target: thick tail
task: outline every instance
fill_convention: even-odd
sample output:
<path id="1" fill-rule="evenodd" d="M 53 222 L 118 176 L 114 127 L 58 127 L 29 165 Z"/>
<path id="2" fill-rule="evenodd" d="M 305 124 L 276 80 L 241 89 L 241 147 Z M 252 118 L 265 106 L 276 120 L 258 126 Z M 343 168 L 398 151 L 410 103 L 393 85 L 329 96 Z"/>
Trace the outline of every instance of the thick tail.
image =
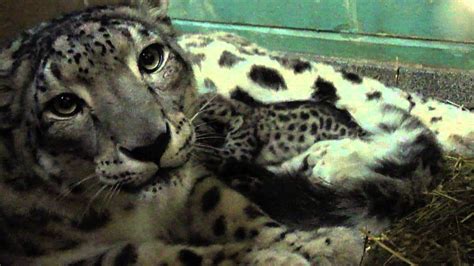
<path id="1" fill-rule="evenodd" d="M 402 181 L 385 178 L 367 179 L 355 181 L 348 190 L 345 186 L 337 187 L 325 184 L 313 184 L 305 177 L 289 175 L 277 175 L 263 168 L 248 164 L 232 163 L 227 166 L 224 172 L 219 175 L 222 180 L 257 204 L 274 219 L 291 227 L 302 229 L 311 229 L 322 226 L 362 226 L 373 221 L 384 224 L 411 211 L 421 203 L 409 184 Z"/>
<path id="2" fill-rule="evenodd" d="M 417 118 L 402 109 L 389 105 L 382 105 L 382 111 L 374 116 L 380 116 L 377 120 L 376 129 L 371 132 L 373 134 L 365 140 L 367 147 L 369 161 L 367 163 L 373 171 L 379 174 L 396 179 L 413 181 L 415 185 L 420 186 L 420 189 L 430 188 L 439 183 L 439 174 L 442 164 L 442 152 L 434 134 Z"/>

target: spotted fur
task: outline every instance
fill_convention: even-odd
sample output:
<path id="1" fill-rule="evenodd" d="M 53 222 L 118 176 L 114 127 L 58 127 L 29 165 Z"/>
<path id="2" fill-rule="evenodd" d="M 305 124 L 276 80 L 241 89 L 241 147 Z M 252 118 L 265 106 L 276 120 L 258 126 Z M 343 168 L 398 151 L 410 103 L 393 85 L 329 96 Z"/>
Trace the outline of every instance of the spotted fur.
<path id="1" fill-rule="evenodd" d="M 83 264 L 88 265 L 217 265 L 221 264 L 280 265 L 358 265 L 364 245 L 358 226 L 376 227 L 414 207 L 417 194 L 436 183 L 433 175 L 437 170 L 440 154 L 437 139 L 445 150 L 469 153 L 472 146 L 472 125 L 465 122 L 473 115 L 432 100 L 427 101 L 354 74 L 336 72 L 330 67 L 303 59 L 270 52 L 234 35 L 221 34 L 177 36 L 166 15 L 167 1 L 162 1 L 155 7 L 143 2 L 138 4 L 98 7 L 67 15 L 29 30 L 0 51 L 0 118 L 1 124 L 0 167 L 0 263 L 23 265 Z M 197 93 L 211 89 L 226 101 L 239 101 L 238 90 L 244 92 L 246 110 L 258 110 L 259 118 L 271 122 L 269 111 L 281 108 L 282 116 L 302 107 L 310 112 L 331 104 L 329 118 L 344 109 L 371 137 L 367 139 L 348 138 L 318 141 L 275 166 L 262 159 L 249 165 L 230 164 L 217 174 L 209 170 L 192 156 L 197 145 L 196 105 L 202 102 Z M 151 46 L 162 56 L 156 68 L 148 54 L 143 61 L 154 69 L 142 67 L 141 54 Z M 425 106 L 431 112 L 438 110 L 436 122 L 424 114 Z M 252 123 L 229 129 L 237 133 L 242 129 L 253 128 Z M 444 126 L 459 123 L 455 134 Z M 436 138 L 430 130 L 440 130 Z"/>
<path id="2" fill-rule="evenodd" d="M 402 214 L 417 202 L 417 193 L 431 188 L 438 183 L 441 151 L 452 152 L 468 156 L 474 156 L 474 115 L 455 106 L 386 86 L 375 80 L 345 71 L 338 72 L 333 67 L 306 59 L 268 51 L 235 35 L 227 33 L 212 33 L 214 41 L 203 47 L 185 49 L 189 55 L 200 51 L 205 58 L 199 67 L 194 68 L 200 91 L 216 93 L 227 99 L 237 98 L 251 106 L 278 104 L 284 102 L 305 101 L 318 107 L 321 103 L 334 105 L 337 109 L 347 111 L 354 120 L 367 134 L 364 138 L 317 141 L 308 149 L 281 163 L 274 164 L 260 161 L 259 165 L 279 175 L 287 174 L 308 177 L 312 184 L 326 184 L 337 187 L 345 187 L 363 194 L 375 204 L 386 208 L 372 207 L 392 217 Z M 297 198 L 302 194 L 296 193 L 286 193 L 275 188 L 282 187 L 289 188 L 290 184 L 282 179 L 277 182 L 271 178 L 243 178 L 238 174 L 238 179 L 231 178 L 226 182 L 254 200 L 266 211 L 285 220 L 298 216 L 310 223 L 314 221 L 320 222 L 318 213 L 310 215 L 299 209 L 299 205 L 307 204 L 305 199 L 296 200 L 299 204 L 291 204 L 289 208 L 298 212 L 275 210 L 274 206 L 289 206 L 285 196 Z M 278 70 L 279 78 L 286 85 L 286 89 L 276 91 L 259 83 L 248 76 L 256 62 L 269 68 Z M 230 69 L 224 69 L 216 76 L 214 59 L 223 50 L 236 53 L 244 59 Z M 180 37 L 179 42 L 183 47 L 204 35 L 190 34 Z M 363 217 L 352 216 L 350 224 L 374 224 Z M 227 174 L 249 167 L 228 165 Z M 232 144 L 235 138 L 226 138 L 226 142 L 217 144 L 220 148 Z M 274 190 L 280 191 L 273 197 L 266 196 L 269 200 L 263 200 L 259 195 L 272 195 Z M 290 179 L 300 184 L 301 178 Z M 288 108 L 286 115 L 291 113 L 292 108 Z M 217 118 L 212 114 L 208 121 Z M 317 194 L 309 197 L 318 200 Z M 317 203 L 314 209 L 322 210 Z M 253 127 L 258 124 L 249 120 Z M 328 218 L 327 209 L 323 208 Z M 335 220 L 341 222 L 340 216 Z M 212 87 L 205 86 L 212 83 Z"/>
<path id="3" fill-rule="evenodd" d="M 341 227 L 318 227 L 309 232 L 291 230 L 283 224 L 277 222 L 236 190 L 230 188 L 191 157 L 196 136 L 191 121 L 194 114 L 191 110 L 197 99 L 191 64 L 198 56 L 188 57 L 178 45 L 165 11 L 167 4 L 164 0 L 157 8 L 145 4 L 97 7 L 67 15 L 29 30 L 0 51 L 1 119 L 0 246 L 0 263 L 8 265 L 62 265 L 66 264 L 89 265 L 164 265 L 275 264 L 308 265 L 312 260 L 327 264 L 354 264 L 361 256 L 362 239 L 357 230 Z M 256 72 L 255 79 L 270 87 L 284 87 L 274 72 Z M 224 68 L 240 63 L 240 58 L 228 55 L 220 60 Z"/>
<path id="4" fill-rule="evenodd" d="M 179 44 L 185 48 L 186 53 L 191 55 L 200 54 L 203 59 L 200 65 L 193 68 L 200 92 L 216 92 L 227 98 L 231 98 L 237 89 L 247 94 L 247 100 L 264 103 L 274 103 L 292 101 L 330 101 L 339 109 L 348 111 L 358 124 L 370 131 L 377 130 L 377 125 L 373 122 L 379 119 L 377 113 L 381 110 L 380 106 L 386 104 L 392 105 L 414 116 L 430 130 L 436 134 L 436 138 L 444 151 L 461 154 L 474 157 L 474 114 L 452 105 L 431 98 L 427 98 L 415 93 L 403 91 L 397 88 L 386 86 L 378 81 L 367 77 L 362 77 L 355 73 L 344 71 L 338 72 L 333 67 L 304 58 L 297 57 L 278 52 L 268 51 L 236 35 L 228 33 L 217 32 L 209 34 L 185 34 L 178 38 Z M 267 80 L 275 80 L 274 84 L 281 84 L 272 88 L 249 76 L 255 66 L 264 66 L 268 69 L 276 70 L 276 75 L 267 75 Z M 222 68 L 217 72 L 217 60 L 224 51 L 238 56 L 242 59 L 230 68 Z M 190 44 L 200 43 L 202 39 L 210 40 L 204 46 L 195 47 Z"/>
<path id="5" fill-rule="evenodd" d="M 360 137 L 366 134 L 352 119 L 348 113 L 336 108 L 330 103 L 322 102 L 316 103 L 309 101 L 301 101 L 267 104 L 248 99 L 248 95 L 236 89 L 229 100 L 211 93 L 202 97 L 200 106 L 207 105 L 199 115 L 196 123 L 202 128 L 197 130 L 205 137 L 198 139 L 198 143 L 203 143 L 204 157 L 213 162 L 230 163 L 230 161 L 245 162 L 254 162 L 260 165 L 274 165 L 279 164 L 306 151 L 314 143 L 325 140 Z M 213 148 L 205 148 L 209 145 Z"/>

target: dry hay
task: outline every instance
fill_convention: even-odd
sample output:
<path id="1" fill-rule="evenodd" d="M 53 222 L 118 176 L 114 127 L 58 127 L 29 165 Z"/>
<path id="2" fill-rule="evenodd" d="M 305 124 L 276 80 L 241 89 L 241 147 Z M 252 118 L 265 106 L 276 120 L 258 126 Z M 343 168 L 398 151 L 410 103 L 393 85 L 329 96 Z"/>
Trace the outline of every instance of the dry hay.
<path id="1" fill-rule="evenodd" d="M 474 158 L 470 159 L 449 156 L 445 172 L 447 180 L 433 191 L 424 194 L 427 204 L 391 226 L 390 229 L 379 235 L 371 235 L 366 232 L 367 246 L 364 262 L 365 265 L 438 265 L 442 264 L 453 265 L 474 265 Z"/>

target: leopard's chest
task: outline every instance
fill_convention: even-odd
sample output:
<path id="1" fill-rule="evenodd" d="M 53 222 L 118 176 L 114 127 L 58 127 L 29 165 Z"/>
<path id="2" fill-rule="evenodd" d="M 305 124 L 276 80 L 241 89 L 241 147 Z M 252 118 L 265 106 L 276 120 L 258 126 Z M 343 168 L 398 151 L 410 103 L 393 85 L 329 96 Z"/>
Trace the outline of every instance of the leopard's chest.
<path id="1" fill-rule="evenodd" d="M 30 256 L 45 255 L 59 251 L 65 251 L 82 246 L 91 246 L 111 244 L 123 241 L 148 241 L 156 238 L 171 239 L 169 227 L 175 226 L 179 230 L 176 220 L 171 221 L 162 218 L 166 215 L 171 215 L 171 211 L 161 215 L 152 201 L 129 201 L 125 199 L 115 198 L 107 204 L 101 200 L 96 204 L 89 204 L 87 199 L 75 201 L 63 198 L 57 195 L 48 195 L 46 191 L 38 188 L 30 190 L 17 191 L 4 183 L 0 183 L 0 227 L 4 234 L 0 241 L 2 245 L 9 248 L 9 252 Z"/>

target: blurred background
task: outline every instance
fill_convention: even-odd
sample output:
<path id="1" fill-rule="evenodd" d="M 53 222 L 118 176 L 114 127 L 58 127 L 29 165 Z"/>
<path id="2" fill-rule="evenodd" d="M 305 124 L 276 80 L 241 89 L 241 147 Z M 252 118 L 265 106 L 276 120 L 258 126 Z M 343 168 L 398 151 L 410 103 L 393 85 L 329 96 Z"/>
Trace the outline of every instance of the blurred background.
<path id="1" fill-rule="evenodd" d="M 445 98 L 469 108 L 474 108 L 474 0 L 265 0 L 252 1 L 232 0 L 171 0 L 169 13 L 175 26 L 182 31 L 203 32 L 218 30 L 235 32 L 254 41 L 267 48 L 303 54 L 342 68 L 350 68 L 354 71 L 382 80 L 387 84 L 421 92 L 427 95 Z M 61 13 L 97 4 L 116 3 L 121 0 L 0 0 L 0 39 L 9 37 L 39 22 L 56 16 Z"/>

